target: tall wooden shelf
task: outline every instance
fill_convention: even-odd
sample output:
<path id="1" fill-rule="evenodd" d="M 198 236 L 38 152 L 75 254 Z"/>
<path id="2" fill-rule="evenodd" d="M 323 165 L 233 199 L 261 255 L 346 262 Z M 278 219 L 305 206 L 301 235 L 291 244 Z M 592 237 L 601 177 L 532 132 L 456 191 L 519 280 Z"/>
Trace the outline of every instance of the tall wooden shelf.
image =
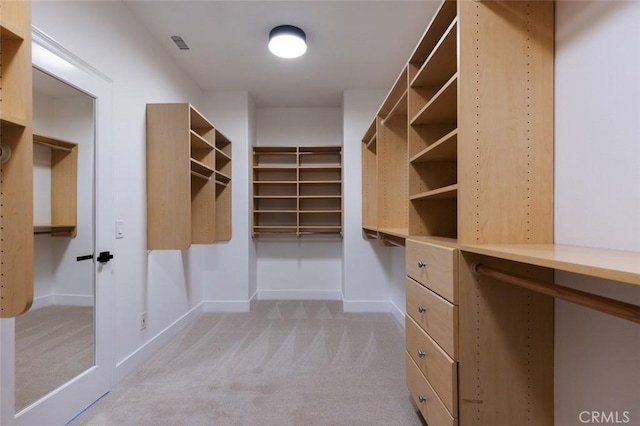
<path id="1" fill-rule="evenodd" d="M 380 245 L 401 245 L 408 234 L 408 195 L 407 175 L 408 171 L 407 158 L 408 153 L 407 134 L 408 94 L 407 90 L 408 78 L 408 68 L 404 67 L 377 113 L 371 125 L 362 139 L 363 177 L 363 235 L 364 239 L 377 238 Z"/>
<path id="2" fill-rule="evenodd" d="M 342 150 L 340 146 L 261 147 L 253 148 L 253 237 L 268 236 L 299 236 L 320 234 L 329 235 L 342 235 Z"/>
<path id="3" fill-rule="evenodd" d="M 186 249 L 192 244 L 207 244 L 231 239 L 231 141 L 218 130 L 190 104 L 147 104 L 147 249 Z"/>
<path id="4" fill-rule="evenodd" d="M 553 299 L 509 288 L 473 274 L 470 267 L 479 256 L 460 250 L 471 246 L 480 254 L 484 245 L 553 243 L 553 1 L 504 2 L 443 0 L 362 140 L 363 188 L 363 236 L 390 245 L 402 244 L 401 237 L 406 236 L 407 302 L 407 327 L 407 382 L 416 403 L 428 423 L 469 425 L 516 424 L 534 423 L 544 425 L 553 423 Z M 527 276 L 552 282 L 552 270 L 483 257 L 481 262 Z M 452 368 L 447 375 L 431 366 L 434 361 L 412 349 L 430 346 L 444 351 L 441 361 Z M 398 188 L 405 200 L 389 198 L 386 188 Z M 450 338 L 459 343 L 459 350 L 447 351 L 443 342 Z M 442 310 L 443 316 L 421 306 L 423 302 Z M 442 328 L 429 328 L 436 323 L 445 325 L 448 331 L 443 341 Z M 522 378 L 503 387 L 505 378 Z M 398 228 L 395 235 L 385 233 L 385 228 Z M 390 226 L 391 217 L 400 226 Z"/>
<path id="5" fill-rule="evenodd" d="M 14 317 L 28 310 L 33 301 L 33 187 L 32 100 L 31 47 L 31 5 L 29 1 L 0 0 L 0 142 L 4 154 L 11 150 L 11 157 L 4 163 L 0 165 L 0 317 Z"/>
<path id="6" fill-rule="evenodd" d="M 39 134 L 33 134 L 33 143 L 51 149 L 51 219 L 49 224 L 34 224 L 34 234 L 41 234 L 47 233 L 53 236 L 69 237 L 74 238 L 77 233 L 77 187 L 78 145 L 75 143 Z"/>

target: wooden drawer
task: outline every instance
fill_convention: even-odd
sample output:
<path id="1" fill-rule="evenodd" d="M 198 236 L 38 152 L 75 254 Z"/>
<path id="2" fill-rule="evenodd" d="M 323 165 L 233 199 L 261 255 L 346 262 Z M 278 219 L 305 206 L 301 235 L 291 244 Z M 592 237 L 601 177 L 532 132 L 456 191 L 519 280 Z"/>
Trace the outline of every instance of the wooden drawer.
<path id="1" fill-rule="evenodd" d="M 458 417 L 457 394 L 457 363 L 447 355 L 415 322 L 410 316 L 406 316 L 406 349 L 409 354 L 424 376 L 436 392 L 449 411 L 454 417 Z"/>
<path id="2" fill-rule="evenodd" d="M 410 393 L 416 405 L 429 426 L 458 426 L 458 420 L 452 416 L 439 398 L 434 390 L 422 374 L 410 356 L 406 353 L 406 363 L 407 385 Z"/>
<path id="3" fill-rule="evenodd" d="M 406 239 L 406 274 L 454 304 L 458 305 L 458 289 L 457 262 L 458 250 L 453 248 Z"/>
<path id="4" fill-rule="evenodd" d="M 427 332 L 434 341 L 451 357 L 455 360 L 458 360 L 458 307 L 449 302 L 410 278 L 406 278 L 406 313 L 411 316 L 422 329 Z"/>

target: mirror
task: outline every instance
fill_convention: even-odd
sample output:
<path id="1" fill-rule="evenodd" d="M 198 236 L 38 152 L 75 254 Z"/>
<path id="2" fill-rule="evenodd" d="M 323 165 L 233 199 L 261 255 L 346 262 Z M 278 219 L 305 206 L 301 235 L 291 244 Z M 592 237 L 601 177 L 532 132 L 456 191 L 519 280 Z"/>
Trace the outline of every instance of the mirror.
<path id="1" fill-rule="evenodd" d="M 95 365 L 95 267 L 91 256 L 94 252 L 94 182 L 95 108 L 94 98 L 35 68 L 33 74 L 34 192 L 34 304 L 28 312 L 15 319 L 15 407 L 18 412 Z"/>

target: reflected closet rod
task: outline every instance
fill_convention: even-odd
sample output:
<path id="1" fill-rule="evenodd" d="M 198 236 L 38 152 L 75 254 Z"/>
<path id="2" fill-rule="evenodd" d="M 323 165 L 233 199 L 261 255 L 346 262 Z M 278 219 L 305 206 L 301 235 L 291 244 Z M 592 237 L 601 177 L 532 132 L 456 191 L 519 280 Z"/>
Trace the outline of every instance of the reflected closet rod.
<path id="1" fill-rule="evenodd" d="M 543 282 L 497 270 L 479 263 L 472 265 L 472 269 L 476 274 L 500 280 L 504 282 L 567 301 L 638 323 L 640 323 L 640 306 L 635 305 L 559 285 Z"/>

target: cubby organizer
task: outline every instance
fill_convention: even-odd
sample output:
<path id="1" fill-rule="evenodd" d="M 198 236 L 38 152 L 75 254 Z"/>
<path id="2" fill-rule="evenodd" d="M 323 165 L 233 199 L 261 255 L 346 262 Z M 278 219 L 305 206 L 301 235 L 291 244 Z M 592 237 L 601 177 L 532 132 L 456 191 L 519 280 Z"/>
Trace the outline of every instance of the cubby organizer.
<path id="1" fill-rule="evenodd" d="M 186 249 L 192 244 L 205 244 L 231 239 L 231 141 L 191 105 L 183 104 L 147 104 L 147 249 Z"/>
<path id="2" fill-rule="evenodd" d="M 31 5 L 29 1 L 0 0 L 0 143 L 3 147 L 3 154 L 11 150 L 11 155 L 4 163 L 0 164 L 0 317 L 14 317 L 28 310 L 33 301 L 33 156 L 32 133 L 32 84 L 31 61 Z"/>
<path id="3" fill-rule="evenodd" d="M 253 148 L 253 237 L 266 236 L 297 236 L 320 234 L 331 235 L 342 235 L 342 150 L 340 146 L 296 146 L 271 147 L 261 146 Z"/>

